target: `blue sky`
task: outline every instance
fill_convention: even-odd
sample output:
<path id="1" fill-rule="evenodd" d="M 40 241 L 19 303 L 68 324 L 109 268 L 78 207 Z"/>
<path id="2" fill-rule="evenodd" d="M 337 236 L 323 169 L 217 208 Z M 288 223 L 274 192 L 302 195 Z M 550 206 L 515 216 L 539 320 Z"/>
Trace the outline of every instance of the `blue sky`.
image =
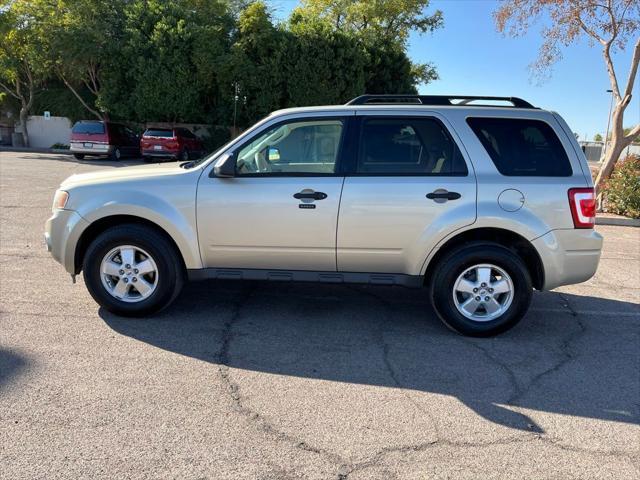
<path id="1" fill-rule="evenodd" d="M 595 134 L 606 130 L 611 95 L 605 92 L 610 86 L 599 46 L 592 46 L 585 40 L 564 50 L 563 59 L 554 66 L 550 79 L 541 84 L 531 77 L 528 67 L 536 58 L 541 39 L 538 24 L 524 37 L 514 39 L 497 33 L 491 15 L 499 2 L 492 0 L 432 0 L 428 11 L 443 10 L 445 27 L 430 35 L 411 35 L 409 55 L 414 62 L 434 62 L 441 79 L 420 88 L 420 93 L 518 96 L 542 108 L 558 111 L 581 138 L 592 139 Z M 640 78 L 637 78 L 634 98 L 625 115 L 625 126 L 632 126 L 640 121 Z M 630 48 L 614 57 L 621 86 L 626 82 L 631 55 Z M 294 0 L 275 0 L 269 3 L 274 7 L 276 17 L 285 18 L 298 1 Z"/>

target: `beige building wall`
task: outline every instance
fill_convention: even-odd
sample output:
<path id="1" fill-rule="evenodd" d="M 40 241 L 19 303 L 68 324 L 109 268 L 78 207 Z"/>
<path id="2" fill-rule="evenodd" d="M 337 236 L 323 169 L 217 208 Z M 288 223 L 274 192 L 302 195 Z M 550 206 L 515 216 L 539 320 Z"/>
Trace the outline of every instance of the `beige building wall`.
<path id="1" fill-rule="evenodd" d="M 29 139 L 30 147 L 37 148 L 48 148 L 57 143 L 68 145 L 70 140 L 71 131 L 72 125 L 69 119 L 65 117 L 56 117 L 52 116 L 48 118 L 41 116 L 30 116 L 27 121 L 27 127 L 29 135 Z M 16 132 L 20 128 L 16 125 Z"/>

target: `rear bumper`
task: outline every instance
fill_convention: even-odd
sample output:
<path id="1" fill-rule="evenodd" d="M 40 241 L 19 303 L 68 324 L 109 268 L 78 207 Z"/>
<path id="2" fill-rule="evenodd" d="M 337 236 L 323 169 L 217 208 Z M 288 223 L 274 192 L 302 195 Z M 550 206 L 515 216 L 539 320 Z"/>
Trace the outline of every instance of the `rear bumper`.
<path id="1" fill-rule="evenodd" d="M 167 158 L 178 159 L 179 155 L 179 151 L 169 151 L 147 150 L 142 150 L 142 156 L 148 157 L 159 158 Z"/>
<path id="2" fill-rule="evenodd" d="M 603 238 L 599 233 L 591 229 L 561 229 L 552 231 L 532 241 L 541 258 L 544 269 L 544 281 L 543 290 L 549 290 L 564 285 L 580 283 L 588 280 L 595 274 L 600 260 Z"/>
<path id="3" fill-rule="evenodd" d="M 90 142 L 70 142 L 70 152 L 72 153 L 101 155 L 105 155 L 110 153 L 114 146 L 107 144 L 97 143 L 93 143 L 93 146 L 90 148 L 84 146 L 84 143 L 92 143 Z"/>
<path id="4" fill-rule="evenodd" d="M 89 224 L 77 212 L 70 210 L 56 210 L 50 218 L 46 221 L 45 226 L 44 239 L 46 248 L 50 252 L 54 259 L 63 265 L 67 272 L 71 274 L 75 274 L 75 255 L 76 247 L 82 233 Z"/>

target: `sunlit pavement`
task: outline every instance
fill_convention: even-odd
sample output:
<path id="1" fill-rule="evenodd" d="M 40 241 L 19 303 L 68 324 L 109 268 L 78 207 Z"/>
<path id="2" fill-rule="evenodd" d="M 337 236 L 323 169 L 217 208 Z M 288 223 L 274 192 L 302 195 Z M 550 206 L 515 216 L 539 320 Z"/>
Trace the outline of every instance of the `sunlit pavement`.
<path id="1" fill-rule="evenodd" d="M 627 227 L 598 227 L 606 242 L 598 274 L 587 283 L 535 295 L 532 309 L 517 328 L 497 338 L 483 340 L 460 337 L 443 328 L 428 305 L 423 291 L 397 288 L 250 282 L 207 282 L 188 285 L 176 303 L 157 317 L 144 320 L 120 319 L 96 307 L 79 277 L 77 285 L 43 248 L 42 233 L 56 186 L 72 173 L 139 163 L 135 159 L 116 164 L 103 160 L 76 161 L 72 156 L 0 152 L 0 479 L 42 478 L 317 479 L 547 478 L 638 479 L 640 459 L 640 230 Z"/>

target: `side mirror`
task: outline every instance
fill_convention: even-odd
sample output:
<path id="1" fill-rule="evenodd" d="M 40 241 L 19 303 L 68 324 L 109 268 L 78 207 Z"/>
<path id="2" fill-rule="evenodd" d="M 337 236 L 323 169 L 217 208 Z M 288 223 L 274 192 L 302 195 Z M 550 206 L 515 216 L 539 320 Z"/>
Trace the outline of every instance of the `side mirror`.
<path id="1" fill-rule="evenodd" d="M 235 156 L 233 153 L 225 153 L 218 159 L 216 161 L 213 168 L 213 175 L 217 177 L 224 178 L 230 178 L 235 176 L 235 169 L 236 165 Z"/>
<path id="2" fill-rule="evenodd" d="M 280 159 L 280 152 L 278 148 L 277 147 L 269 146 L 267 150 L 267 157 L 268 161 L 272 162 L 279 161 Z"/>

